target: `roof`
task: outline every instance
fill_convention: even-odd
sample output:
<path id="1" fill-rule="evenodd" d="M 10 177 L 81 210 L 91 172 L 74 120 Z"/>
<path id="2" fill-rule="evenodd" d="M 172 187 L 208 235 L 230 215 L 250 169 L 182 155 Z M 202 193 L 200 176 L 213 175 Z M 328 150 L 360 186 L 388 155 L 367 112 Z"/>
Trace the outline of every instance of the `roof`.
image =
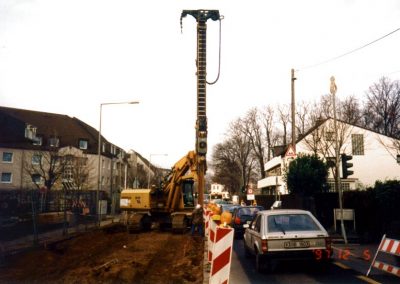
<path id="1" fill-rule="evenodd" d="M 259 212 L 259 214 L 267 214 L 265 215 L 272 214 L 308 214 L 313 214 L 309 211 L 300 209 L 274 209 L 272 210 L 264 210 Z"/>
<path id="2" fill-rule="evenodd" d="M 45 147 L 33 145 L 31 140 L 25 139 L 24 132 L 27 125 L 31 125 L 36 128 L 36 135 L 44 138 L 43 145 L 47 145 L 46 140 L 52 137 L 59 138 L 60 148 L 68 146 L 79 147 L 79 140 L 88 140 L 88 148 L 85 152 L 87 153 L 96 154 L 98 150 L 98 131 L 94 128 L 77 118 L 62 114 L 51 113 L 5 107 L 0 107 L 0 127 L 2 134 L 0 137 L 0 147 L 5 147 L 25 149 L 37 149 Z M 108 141 L 102 137 L 103 141 Z"/>

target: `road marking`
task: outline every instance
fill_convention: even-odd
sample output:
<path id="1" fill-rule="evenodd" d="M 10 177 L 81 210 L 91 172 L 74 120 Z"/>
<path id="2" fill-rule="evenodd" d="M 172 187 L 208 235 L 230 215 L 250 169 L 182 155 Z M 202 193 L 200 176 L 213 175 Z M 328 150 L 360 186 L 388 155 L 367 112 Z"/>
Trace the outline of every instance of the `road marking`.
<path id="1" fill-rule="evenodd" d="M 332 263 L 334 264 L 342 268 L 343 269 L 347 269 L 345 270 L 351 269 L 351 268 L 339 262 L 336 261 Z"/>
<path id="2" fill-rule="evenodd" d="M 383 284 L 380 282 L 378 282 L 374 280 L 363 275 L 359 275 L 356 277 L 371 284 Z"/>

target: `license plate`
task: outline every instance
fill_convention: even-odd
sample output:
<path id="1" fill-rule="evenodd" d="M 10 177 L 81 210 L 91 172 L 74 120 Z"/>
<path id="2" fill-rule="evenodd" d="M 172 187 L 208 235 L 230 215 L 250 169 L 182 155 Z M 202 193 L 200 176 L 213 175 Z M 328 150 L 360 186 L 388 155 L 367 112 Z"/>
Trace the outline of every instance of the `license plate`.
<path id="1" fill-rule="evenodd" d="M 306 248 L 310 247 L 310 242 L 308 241 L 287 241 L 285 242 L 284 243 L 284 248 Z"/>

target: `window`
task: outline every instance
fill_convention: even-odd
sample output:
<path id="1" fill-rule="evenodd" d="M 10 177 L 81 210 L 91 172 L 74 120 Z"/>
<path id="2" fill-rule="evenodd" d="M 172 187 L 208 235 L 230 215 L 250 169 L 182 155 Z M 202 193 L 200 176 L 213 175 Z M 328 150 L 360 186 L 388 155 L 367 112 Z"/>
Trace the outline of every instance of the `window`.
<path id="1" fill-rule="evenodd" d="M 352 154 L 355 155 L 364 155 L 364 143 L 363 134 L 353 134 L 351 135 L 352 141 Z"/>
<path id="2" fill-rule="evenodd" d="M 43 137 L 41 136 L 36 136 L 33 140 L 33 145 L 38 145 L 38 146 L 42 145 Z"/>
<path id="3" fill-rule="evenodd" d="M 41 184 L 42 182 L 42 178 L 40 174 L 34 174 L 30 177 L 32 177 L 32 181 L 36 184 Z"/>
<path id="4" fill-rule="evenodd" d="M 1 175 L 1 182 L 4 183 L 11 183 L 12 181 L 12 173 L 8 172 L 3 172 Z"/>
<path id="5" fill-rule="evenodd" d="M 3 152 L 2 159 L 3 162 L 6 163 L 12 163 L 13 161 L 13 153 L 11 152 Z"/>
<path id="6" fill-rule="evenodd" d="M 87 149 L 88 149 L 88 140 L 84 139 L 80 139 L 79 142 L 79 148 L 84 150 Z"/>
<path id="7" fill-rule="evenodd" d="M 59 147 L 59 138 L 55 137 L 51 137 L 49 140 L 49 146 L 52 147 Z"/>
<path id="8" fill-rule="evenodd" d="M 32 157 L 32 165 L 37 165 L 41 164 L 41 160 L 42 156 L 39 154 L 34 154 Z"/>
<path id="9" fill-rule="evenodd" d="M 335 135 L 334 135 L 335 133 L 331 131 L 327 131 L 325 135 L 326 141 L 335 141 Z"/>

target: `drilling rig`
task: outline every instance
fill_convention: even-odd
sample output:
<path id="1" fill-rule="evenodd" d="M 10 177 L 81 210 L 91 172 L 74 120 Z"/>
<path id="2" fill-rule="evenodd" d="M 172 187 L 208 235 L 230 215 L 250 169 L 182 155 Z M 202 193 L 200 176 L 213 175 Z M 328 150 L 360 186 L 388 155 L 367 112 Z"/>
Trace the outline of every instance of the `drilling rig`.
<path id="1" fill-rule="evenodd" d="M 166 176 L 162 185 L 160 188 L 145 189 L 126 189 L 121 192 L 120 207 L 123 212 L 123 221 L 129 232 L 150 229 L 153 222 L 157 222 L 163 227 L 167 227 L 171 226 L 172 231 L 183 231 L 190 225 L 191 219 L 191 214 L 195 204 L 193 189 L 193 183 L 197 181 L 197 203 L 203 205 L 204 199 L 205 174 L 207 167 L 206 163 L 207 145 L 206 89 L 207 80 L 206 79 L 206 43 L 207 19 L 222 21 L 218 10 L 183 10 L 180 19 L 182 29 L 182 19 L 188 15 L 193 16 L 197 22 L 197 57 L 196 61 L 197 73 L 197 105 L 196 134 L 195 151 L 191 151 L 173 166 L 170 174 Z"/>
<path id="2" fill-rule="evenodd" d="M 218 10 L 183 10 L 180 19 L 182 30 L 182 19 L 188 15 L 193 16 L 197 22 L 197 57 L 196 61 L 197 73 L 196 71 L 197 79 L 197 116 L 195 128 L 196 130 L 196 137 L 195 150 L 197 162 L 197 177 L 198 203 L 202 205 L 204 204 L 205 175 L 207 167 L 206 162 L 207 146 L 207 136 L 208 132 L 207 127 L 206 102 L 206 86 L 207 82 L 206 75 L 206 63 L 207 59 L 206 55 L 207 47 L 207 20 L 211 19 L 214 21 L 218 20 L 221 21 L 222 19 Z"/>

